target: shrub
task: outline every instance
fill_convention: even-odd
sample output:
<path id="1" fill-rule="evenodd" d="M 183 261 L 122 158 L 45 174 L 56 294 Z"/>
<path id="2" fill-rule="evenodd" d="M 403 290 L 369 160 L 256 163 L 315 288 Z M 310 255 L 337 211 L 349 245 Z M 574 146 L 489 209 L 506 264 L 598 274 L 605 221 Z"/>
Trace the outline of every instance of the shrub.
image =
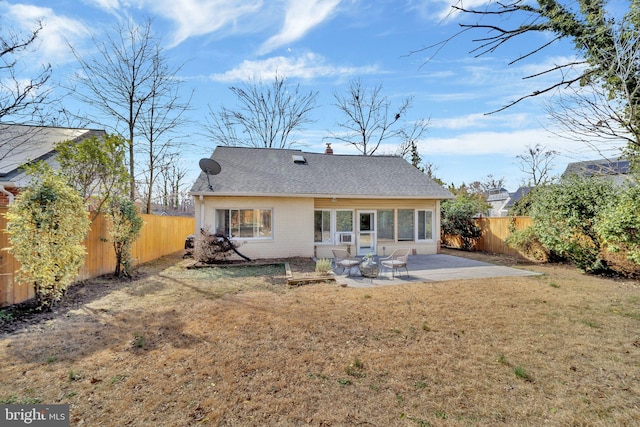
<path id="1" fill-rule="evenodd" d="M 315 271 L 319 273 L 327 273 L 331 271 L 333 266 L 332 265 L 332 259 L 322 258 L 316 261 Z"/>
<path id="2" fill-rule="evenodd" d="M 546 262 L 550 260 L 550 254 L 540 241 L 534 229 L 530 226 L 525 229 L 513 231 L 507 238 L 506 241 L 507 245 L 519 251 L 524 256 L 529 259 L 536 261 Z"/>
<path id="3" fill-rule="evenodd" d="M 459 236 L 461 240 L 463 249 L 468 250 L 472 249 L 475 243 L 481 236 L 482 230 L 475 222 L 474 217 L 482 213 L 486 213 L 487 208 L 485 203 L 470 195 L 466 194 L 459 194 L 455 199 L 444 201 L 441 206 L 441 227 L 444 241 L 446 236 Z"/>
<path id="4" fill-rule="evenodd" d="M 612 182 L 605 180 L 572 176 L 559 183 L 545 187 L 537 192 L 535 200 L 531 208 L 531 215 L 533 219 L 532 231 L 552 257 L 561 257 L 569 260 L 585 272 L 601 273 L 607 270 L 605 261 L 599 256 L 600 250 L 600 242 L 594 227 L 599 214 L 603 206 L 615 199 L 616 193 Z"/>
<path id="5" fill-rule="evenodd" d="M 83 243 L 89 230 L 90 223 L 81 195 L 65 183 L 64 179 L 45 167 L 37 172 L 37 178 L 16 199 L 15 203 L 11 204 L 6 215 L 10 247 L 8 249 L 21 265 L 15 277 L 19 283 L 34 284 L 36 299 L 41 309 L 49 309 L 62 298 L 67 288 L 76 277 L 84 262 L 86 251 Z"/>
<path id="6" fill-rule="evenodd" d="M 595 226 L 603 247 L 602 255 L 614 269 L 620 273 L 637 276 L 640 271 L 640 215 L 640 188 L 634 186 L 628 188 L 617 198 L 616 202 L 604 207 Z"/>
<path id="7" fill-rule="evenodd" d="M 113 245 L 116 257 L 116 265 L 114 275 L 117 277 L 130 277 L 132 273 L 133 261 L 131 250 L 133 244 L 138 237 L 144 223 L 134 203 L 129 199 L 125 197 L 117 197 L 110 200 L 108 211 L 108 215 L 111 221 L 109 234 L 110 236 L 110 241 Z"/>

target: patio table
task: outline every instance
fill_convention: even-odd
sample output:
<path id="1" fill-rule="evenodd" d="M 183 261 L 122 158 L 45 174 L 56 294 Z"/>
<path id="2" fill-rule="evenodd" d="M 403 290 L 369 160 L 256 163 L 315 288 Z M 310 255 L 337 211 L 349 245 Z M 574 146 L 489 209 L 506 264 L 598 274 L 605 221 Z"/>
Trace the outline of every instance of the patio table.
<path id="1" fill-rule="evenodd" d="M 359 267 L 361 274 L 363 277 L 372 278 L 377 278 L 379 273 L 379 267 L 377 263 L 373 262 L 370 263 L 366 262 L 362 262 Z"/>

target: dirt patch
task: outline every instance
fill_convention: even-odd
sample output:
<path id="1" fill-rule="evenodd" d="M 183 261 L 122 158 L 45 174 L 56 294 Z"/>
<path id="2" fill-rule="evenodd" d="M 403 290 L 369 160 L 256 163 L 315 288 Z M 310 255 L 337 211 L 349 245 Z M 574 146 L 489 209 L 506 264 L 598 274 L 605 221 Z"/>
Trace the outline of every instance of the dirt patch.
<path id="1" fill-rule="evenodd" d="M 235 269 L 187 269 L 183 259 L 167 257 L 138 279 L 96 293 L 40 322 L 34 322 L 0 338 L 0 401 L 5 402 L 70 403 L 72 425 L 186 426 L 305 425 L 323 426 L 362 425 L 426 426 L 507 425 L 637 425 L 640 421 L 640 334 L 640 292 L 637 282 L 609 280 L 585 275 L 567 266 L 533 265 L 529 267 L 545 274 L 540 276 L 409 284 L 365 289 L 343 288 L 334 284 L 317 284 L 299 287 L 287 286 L 284 269 L 258 266 Z M 303 259 L 297 267 L 302 272 L 312 272 L 313 263 Z"/>

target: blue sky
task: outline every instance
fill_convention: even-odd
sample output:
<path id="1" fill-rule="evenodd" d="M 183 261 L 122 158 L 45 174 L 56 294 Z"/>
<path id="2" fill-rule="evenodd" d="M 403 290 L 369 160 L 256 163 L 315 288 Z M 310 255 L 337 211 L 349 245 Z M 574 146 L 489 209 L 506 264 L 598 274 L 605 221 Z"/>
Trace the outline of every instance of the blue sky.
<path id="1" fill-rule="evenodd" d="M 30 29 L 37 18 L 45 24 L 36 52 L 31 53 L 30 64 L 52 63 L 56 80 L 64 82 L 78 66 L 68 47 L 69 42 L 84 55 L 90 55 L 93 48 L 92 36 L 100 40 L 119 22 L 132 18 L 139 22 L 153 17 L 153 31 L 162 37 L 167 55 L 174 65 L 185 64 L 179 75 L 184 81 L 185 97 L 192 88 L 195 92 L 189 114 L 192 124 L 182 131 L 197 148 L 185 148 L 184 161 L 196 174 L 198 158 L 209 157 L 215 147 L 197 123 L 204 123 L 210 106 L 215 110 L 222 104 L 232 108 L 235 100 L 228 88 L 250 78 L 273 79 L 276 71 L 304 90 L 319 90 L 318 107 L 314 112 L 315 121 L 297 136 L 306 151 L 319 152 L 324 150 L 326 138 L 341 117 L 335 105 L 334 93 L 345 93 L 351 78 L 359 78 L 370 87 L 383 84 L 383 93 L 396 105 L 406 96 L 413 96 L 413 105 L 406 120 L 430 119 L 429 130 L 419 142 L 419 151 L 424 161 L 434 164 L 436 177 L 457 185 L 483 179 L 490 174 L 497 178 L 505 178 L 507 188 L 514 192 L 525 178 L 515 157 L 538 143 L 562 153 L 556 158 L 554 173 L 561 173 L 569 162 L 600 157 L 589 147 L 554 136 L 549 130 L 555 128 L 543 109 L 544 97 L 528 100 L 497 114 L 486 114 L 544 85 L 543 79 L 522 80 L 526 76 L 567 60 L 574 55 L 570 43 L 560 44 L 534 57 L 511 66 L 506 65 L 514 56 L 544 41 L 544 37 L 521 39 L 490 55 L 475 58 L 469 53 L 475 46 L 471 41 L 473 34 L 455 39 L 428 61 L 433 52 L 409 53 L 447 38 L 457 31 L 461 16 L 450 16 L 450 0 L 68 0 L 26 1 L 0 0 L 0 22 L 4 28 Z M 357 154 L 353 148 L 336 141 L 332 144 L 335 154 Z M 381 148 L 380 153 L 394 153 L 398 143 Z M 464 5 L 482 7 L 484 0 L 472 0 Z"/>

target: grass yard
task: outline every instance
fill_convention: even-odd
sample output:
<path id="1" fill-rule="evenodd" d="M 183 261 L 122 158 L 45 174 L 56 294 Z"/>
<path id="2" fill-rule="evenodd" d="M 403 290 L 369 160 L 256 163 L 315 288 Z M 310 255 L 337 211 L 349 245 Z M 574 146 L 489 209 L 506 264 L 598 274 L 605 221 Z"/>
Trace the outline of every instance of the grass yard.
<path id="1" fill-rule="evenodd" d="M 357 289 L 328 284 L 288 287 L 283 266 L 186 269 L 188 262 L 176 255 L 142 266 L 138 280 L 122 283 L 102 279 L 74 287 L 65 306 L 54 313 L 11 321 L 17 314 L 0 309 L 0 323 L 5 322 L 0 339 L 0 399 L 2 403 L 70 403 L 73 426 L 352 426 L 540 426 L 640 425 L 640 288 L 637 282 L 588 277 L 570 267 L 558 265 L 525 265 L 545 275 L 415 284 Z M 313 269 L 311 261 L 293 262 L 292 269 L 300 273 Z M 513 262 L 507 258 L 489 257 L 489 261 Z"/>

